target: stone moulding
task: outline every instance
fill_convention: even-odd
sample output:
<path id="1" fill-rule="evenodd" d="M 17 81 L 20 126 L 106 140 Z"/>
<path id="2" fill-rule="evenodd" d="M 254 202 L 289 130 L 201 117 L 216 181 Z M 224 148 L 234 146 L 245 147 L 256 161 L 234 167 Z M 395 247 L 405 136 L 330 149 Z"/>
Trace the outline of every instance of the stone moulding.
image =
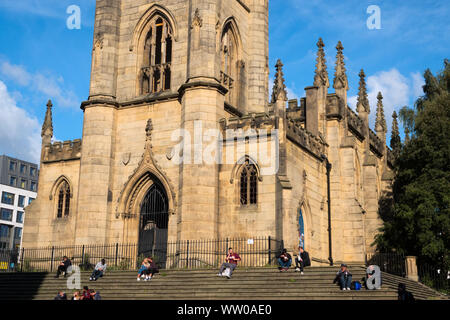
<path id="1" fill-rule="evenodd" d="M 231 117 L 228 119 L 222 119 L 220 122 L 223 133 L 226 133 L 227 130 L 242 130 L 247 131 L 245 130 L 253 129 L 257 131 L 260 129 L 266 129 L 269 134 L 273 128 L 275 130 L 275 116 L 269 116 L 265 113 L 252 113 L 241 117 Z"/>
<path id="2" fill-rule="evenodd" d="M 70 198 L 73 198 L 73 192 L 74 190 L 73 185 L 71 181 L 67 176 L 63 175 L 62 175 L 54 182 L 49 195 L 49 199 L 50 201 L 53 200 L 53 196 L 56 194 L 57 190 L 57 189 L 61 184 L 61 183 L 65 181 L 69 185 L 70 193 Z"/>
<path id="3" fill-rule="evenodd" d="M 174 214 L 176 213 L 175 209 L 177 205 L 175 189 L 169 178 L 157 162 L 152 151 L 152 139 L 153 123 L 149 118 L 146 128 L 146 136 L 145 149 L 141 159 L 138 165 L 123 187 L 118 199 L 116 209 L 116 218 L 119 219 L 121 215 L 124 219 L 137 217 L 140 208 L 137 204 L 142 200 L 155 179 L 161 182 L 166 191 L 169 202 L 169 214 Z"/>
<path id="4" fill-rule="evenodd" d="M 178 42 L 178 26 L 175 18 L 173 14 L 161 5 L 157 4 L 153 4 L 149 6 L 149 7 L 141 17 L 135 27 L 132 33 L 133 37 L 129 47 L 129 51 L 134 51 L 136 47 L 140 41 L 141 37 L 144 37 L 144 31 L 147 25 L 152 19 L 155 15 L 160 15 L 169 22 L 172 28 L 173 32 L 174 40 Z"/>
<path id="5" fill-rule="evenodd" d="M 257 175 L 258 175 L 258 179 L 260 182 L 264 180 L 261 174 L 261 170 L 259 164 L 251 157 L 247 155 L 245 155 L 245 156 L 238 160 L 234 166 L 231 172 L 230 180 L 230 184 L 233 184 L 237 175 L 241 170 L 242 166 L 245 165 L 245 162 L 248 161 L 256 167 Z"/>

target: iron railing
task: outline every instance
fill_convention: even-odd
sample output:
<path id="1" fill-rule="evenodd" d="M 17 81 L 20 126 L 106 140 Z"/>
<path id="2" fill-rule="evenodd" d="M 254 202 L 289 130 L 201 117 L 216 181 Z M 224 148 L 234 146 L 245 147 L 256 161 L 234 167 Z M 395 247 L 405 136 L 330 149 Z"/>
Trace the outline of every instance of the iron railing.
<path id="1" fill-rule="evenodd" d="M 446 268 L 442 268 L 435 266 L 429 264 L 425 262 L 419 262 L 418 260 L 417 266 L 418 276 L 420 282 L 427 286 L 435 289 L 445 294 L 450 294 L 450 271 Z"/>
<path id="2" fill-rule="evenodd" d="M 406 270 L 405 257 L 403 254 L 393 253 L 375 253 L 371 254 L 366 254 L 366 265 L 375 265 L 379 266 L 381 271 L 403 277 L 407 276 L 406 275 Z"/>
<path id="3" fill-rule="evenodd" d="M 239 265 L 245 267 L 260 267 L 276 265 L 276 258 L 283 246 L 283 242 L 269 237 L 245 239 L 240 238 L 208 240 L 186 240 L 153 245 L 146 254 L 139 254 L 140 245 L 136 243 L 130 244 L 87 245 L 71 246 L 54 246 L 42 248 L 22 248 L 20 252 L 16 252 L 16 264 L 15 271 L 32 272 L 55 272 L 64 255 L 71 259 L 72 265 L 77 265 L 83 270 L 91 270 L 102 258 L 106 259 L 109 270 L 135 270 L 145 257 L 152 256 L 159 268 L 164 269 L 183 269 L 218 268 L 224 261 L 229 247 L 239 254 L 242 260 Z M 11 253 L 5 253 L 5 259 L 11 259 Z M 9 269 L 4 271 L 14 271 Z"/>

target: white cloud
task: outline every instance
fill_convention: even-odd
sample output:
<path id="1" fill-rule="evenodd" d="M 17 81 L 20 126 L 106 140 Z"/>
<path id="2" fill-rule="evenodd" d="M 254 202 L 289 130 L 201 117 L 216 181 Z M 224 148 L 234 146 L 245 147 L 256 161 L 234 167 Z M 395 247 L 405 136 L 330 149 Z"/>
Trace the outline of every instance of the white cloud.
<path id="1" fill-rule="evenodd" d="M 16 65 L 11 65 L 11 64 L 7 62 L 3 62 L 0 67 L 1 73 L 7 76 L 22 86 L 27 86 L 31 82 L 32 76 L 26 71 L 24 67 Z"/>
<path id="2" fill-rule="evenodd" d="M 4 82 L 0 81 L 0 113 L 2 117 L 2 124 L 0 128 L 0 152 L 11 156 L 30 161 L 39 164 L 41 139 L 40 134 L 40 125 L 38 120 L 23 109 L 17 106 L 16 102 L 10 94 Z"/>
<path id="3" fill-rule="evenodd" d="M 376 116 L 377 100 L 378 91 L 382 93 L 383 97 L 384 112 L 388 128 L 388 138 L 390 134 L 392 119 L 392 114 L 394 110 L 398 111 L 401 107 L 411 105 L 422 93 L 422 86 L 424 82 L 423 78 L 419 72 L 411 73 L 410 77 L 406 77 L 400 73 L 397 69 L 394 68 L 388 71 L 381 71 L 367 78 L 367 82 L 368 96 L 371 108 L 370 119 L 370 127 L 374 128 Z M 356 109 L 357 100 L 357 96 L 352 96 L 347 99 L 349 104 L 353 109 Z"/>
<path id="4" fill-rule="evenodd" d="M 425 86 L 425 81 L 421 73 L 417 72 L 416 73 L 412 73 L 411 75 L 413 83 L 413 87 L 414 97 L 416 99 L 424 95 L 423 88 L 424 84 Z"/>
<path id="5" fill-rule="evenodd" d="M 370 122 L 372 128 L 374 128 L 376 116 L 377 98 L 378 92 L 381 92 L 383 96 L 383 101 L 385 116 L 389 127 L 392 120 L 392 114 L 394 110 L 397 110 L 404 106 L 409 104 L 411 92 L 409 84 L 411 82 L 395 68 L 388 71 L 382 71 L 374 75 L 367 78 L 368 96 L 371 107 Z"/>
<path id="6" fill-rule="evenodd" d="M 41 73 L 37 73 L 31 74 L 22 66 L 11 64 L 4 60 L 0 65 L 0 72 L 3 76 L 21 86 L 29 88 L 46 96 L 45 99 L 51 99 L 56 102 L 55 106 L 79 108 L 79 100 L 74 92 L 64 88 L 64 80 L 61 76 L 57 77 L 50 75 L 45 75 Z"/>

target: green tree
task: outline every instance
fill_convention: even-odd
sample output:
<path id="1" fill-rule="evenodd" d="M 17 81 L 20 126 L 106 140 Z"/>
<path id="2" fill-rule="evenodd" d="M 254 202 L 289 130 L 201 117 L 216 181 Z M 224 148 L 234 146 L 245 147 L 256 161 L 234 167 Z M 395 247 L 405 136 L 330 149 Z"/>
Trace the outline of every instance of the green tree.
<path id="1" fill-rule="evenodd" d="M 377 237 L 375 242 L 379 251 L 395 251 L 418 256 L 435 265 L 448 268 L 450 264 L 449 252 L 450 248 L 450 63 L 445 59 L 445 69 L 435 76 L 428 69 L 424 74 L 425 81 L 424 90 L 424 95 L 416 101 L 414 109 L 403 108 L 400 114 L 401 121 L 410 129 L 412 135 L 409 143 L 403 145 L 395 164 L 396 176 L 393 187 L 393 201 L 384 201 L 388 208 L 383 208 L 381 217 L 384 221 L 381 234 Z"/>

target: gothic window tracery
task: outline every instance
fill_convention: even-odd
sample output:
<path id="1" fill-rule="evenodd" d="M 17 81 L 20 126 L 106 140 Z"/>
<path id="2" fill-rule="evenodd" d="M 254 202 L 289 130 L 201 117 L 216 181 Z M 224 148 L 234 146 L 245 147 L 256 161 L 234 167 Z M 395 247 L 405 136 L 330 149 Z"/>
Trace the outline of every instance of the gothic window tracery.
<path id="1" fill-rule="evenodd" d="M 141 77 L 140 81 L 141 89 L 141 94 L 148 94 L 155 93 L 171 89 L 171 76 L 173 37 L 173 33 L 172 28 L 168 22 L 160 16 L 156 15 L 150 22 L 150 28 L 147 34 L 144 46 L 143 57 L 143 65 L 141 71 Z"/>
<path id="2" fill-rule="evenodd" d="M 239 63 L 237 35 L 233 29 L 230 21 L 225 26 L 222 33 L 221 42 L 221 65 L 220 76 L 222 85 L 229 90 L 225 97 L 225 101 L 229 104 L 237 107 L 238 101 L 238 91 L 240 79 L 240 68 L 244 66 Z"/>
<path id="3" fill-rule="evenodd" d="M 257 194 L 258 190 L 257 188 L 258 174 L 256 166 L 252 164 L 247 160 L 243 166 L 240 176 L 240 203 L 242 206 L 253 205 L 257 204 Z"/>
<path id="4" fill-rule="evenodd" d="M 57 197 L 57 218 L 59 218 L 68 217 L 70 212 L 70 200 L 71 196 L 70 187 L 67 181 L 64 180 L 60 185 L 58 188 L 56 193 Z"/>

